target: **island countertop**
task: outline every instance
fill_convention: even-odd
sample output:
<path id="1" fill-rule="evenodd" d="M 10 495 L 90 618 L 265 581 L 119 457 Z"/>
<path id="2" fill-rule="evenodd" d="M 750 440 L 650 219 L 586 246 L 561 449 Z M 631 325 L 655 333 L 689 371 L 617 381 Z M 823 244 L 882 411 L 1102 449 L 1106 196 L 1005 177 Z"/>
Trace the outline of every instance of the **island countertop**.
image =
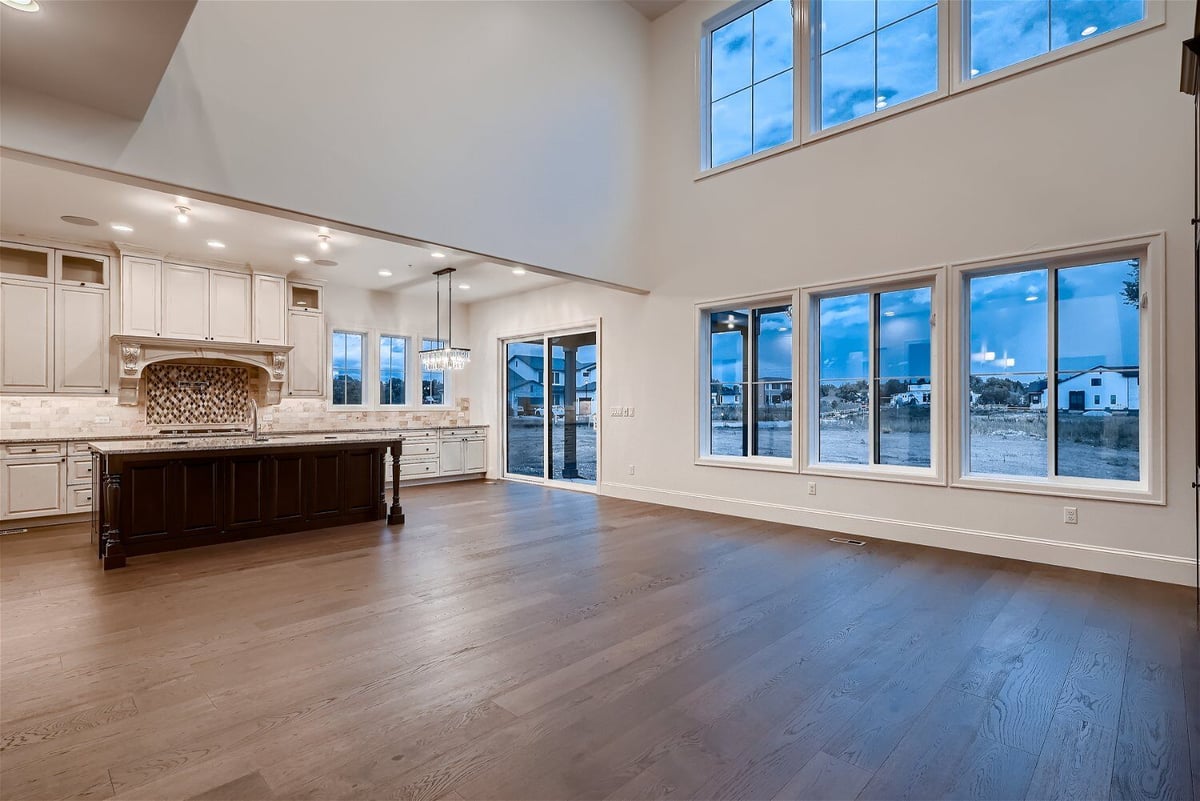
<path id="1" fill-rule="evenodd" d="M 174 439 L 167 437 L 88 441 L 87 445 L 91 451 L 105 455 L 117 455 L 190 452 L 268 448 L 310 447 L 318 445 L 332 445 L 348 443 L 389 443 L 403 440 L 404 434 L 400 431 L 377 431 L 373 432 L 262 434 L 258 437 L 221 435 L 209 437 L 182 437 Z"/>

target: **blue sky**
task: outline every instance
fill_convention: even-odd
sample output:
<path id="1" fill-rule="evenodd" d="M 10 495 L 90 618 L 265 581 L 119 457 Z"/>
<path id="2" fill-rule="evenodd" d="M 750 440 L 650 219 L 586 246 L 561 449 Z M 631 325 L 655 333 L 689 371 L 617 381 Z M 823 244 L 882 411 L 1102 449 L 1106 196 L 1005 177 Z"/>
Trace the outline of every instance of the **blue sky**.
<path id="1" fill-rule="evenodd" d="M 760 379 L 792 378 L 792 319 L 785 311 L 761 314 L 757 346 Z M 739 330 L 719 330 L 711 335 L 712 380 L 727 383 L 736 383 L 746 380 L 744 365 L 744 338 Z M 713 315 L 719 326 L 729 316 L 729 312 L 719 312 Z M 734 313 L 744 318 L 749 310 L 739 310 Z"/>
<path id="2" fill-rule="evenodd" d="M 932 297 L 930 287 L 910 289 L 881 293 L 879 305 L 879 374 L 880 378 L 925 379 L 930 378 L 930 318 Z M 869 376 L 870 321 L 870 303 L 867 293 L 823 298 L 820 302 L 820 376 L 822 381 L 854 380 L 865 379 Z"/>

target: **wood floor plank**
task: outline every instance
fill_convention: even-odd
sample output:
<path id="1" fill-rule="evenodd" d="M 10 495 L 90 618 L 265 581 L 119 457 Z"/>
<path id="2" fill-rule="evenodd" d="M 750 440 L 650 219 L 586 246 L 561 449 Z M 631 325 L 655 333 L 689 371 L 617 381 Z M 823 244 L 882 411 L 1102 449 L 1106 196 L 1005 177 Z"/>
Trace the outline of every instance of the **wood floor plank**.
<path id="1" fill-rule="evenodd" d="M 363 799 L 822 798 L 1191 798 L 1200 768 L 1200 673 L 1190 595 L 1182 588 L 883 541 L 854 549 L 828 542 L 828 532 L 504 482 L 471 482 L 406 489 L 407 526 L 364 524 L 137 558 L 121 571 L 99 571 L 86 527 L 74 525 L 0 538 L 0 793 L 3 799 Z"/>

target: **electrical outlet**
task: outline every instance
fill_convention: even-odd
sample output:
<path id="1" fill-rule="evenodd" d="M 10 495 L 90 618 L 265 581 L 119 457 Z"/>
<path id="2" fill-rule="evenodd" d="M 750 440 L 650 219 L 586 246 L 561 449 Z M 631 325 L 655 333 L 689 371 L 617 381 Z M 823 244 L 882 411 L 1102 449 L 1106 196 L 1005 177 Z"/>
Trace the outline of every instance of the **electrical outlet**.
<path id="1" fill-rule="evenodd" d="M 815 481 L 809 481 L 807 485 L 807 490 L 809 495 L 817 495 L 817 486 Z"/>
<path id="2" fill-rule="evenodd" d="M 632 407 L 623 407 L 622 416 L 627 417 L 632 417 Z"/>
<path id="3" fill-rule="evenodd" d="M 635 407 L 627 407 L 627 416 L 632 417 L 634 417 L 636 412 Z"/>
<path id="4" fill-rule="evenodd" d="M 616 406 L 610 407 L 610 416 L 615 417 L 622 416 L 622 407 Z"/>
<path id="5" fill-rule="evenodd" d="M 636 474 L 636 466 L 633 464 L 628 464 L 628 475 L 633 476 Z"/>
<path id="6" fill-rule="evenodd" d="M 1063 520 L 1064 524 L 1078 524 L 1078 511 L 1077 507 L 1068 506 L 1063 508 Z"/>
<path id="7" fill-rule="evenodd" d="M 98 415 L 94 417 L 94 422 L 98 424 L 106 424 L 111 422 L 111 417 L 104 415 Z"/>

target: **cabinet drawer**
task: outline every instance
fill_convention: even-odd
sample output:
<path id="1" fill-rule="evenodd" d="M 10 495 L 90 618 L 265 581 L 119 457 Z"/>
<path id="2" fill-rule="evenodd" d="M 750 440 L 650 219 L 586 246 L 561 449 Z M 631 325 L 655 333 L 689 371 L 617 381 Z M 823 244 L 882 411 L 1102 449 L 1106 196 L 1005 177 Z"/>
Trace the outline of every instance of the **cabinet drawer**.
<path id="1" fill-rule="evenodd" d="M 75 441 L 68 444 L 68 453 L 73 456 L 76 455 L 90 455 L 90 451 L 88 447 L 88 443 L 84 441 Z"/>
<path id="2" fill-rule="evenodd" d="M 70 459 L 68 464 L 67 483 L 71 484 L 90 483 L 92 475 L 92 461 L 90 456 L 85 457 L 75 456 Z"/>
<path id="3" fill-rule="evenodd" d="M 432 441 L 413 441 L 405 440 L 402 446 L 401 453 L 401 458 L 406 457 L 424 455 L 436 455 L 438 452 L 438 443 L 436 440 Z"/>
<path id="4" fill-rule="evenodd" d="M 485 436 L 485 429 L 481 428 L 456 428 L 443 430 L 440 435 L 442 439 L 460 440 L 464 438 L 480 438 Z"/>
<path id="5" fill-rule="evenodd" d="M 410 462 L 399 464 L 399 474 L 401 478 L 433 475 L 437 475 L 438 471 L 438 463 L 434 462 Z"/>
<path id="6" fill-rule="evenodd" d="M 67 498 L 67 513 L 86 512 L 92 510 L 92 490 L 90 486 L 82 486 L 80 487 L 69 487 Z"/>
<path id="7" fill-rule="evenodd" d="M 3 452 L 3 456 L 38 456 L 64 456 L 65 449 L 63 443 L 30 443 L 28 444 L 5 444 Z"/>
<path id="8" fill-rule="evenodd" d="M 418 430 L 414 431 L 404 431 L 399 435 L 405 443 L 425 440 L 436 440 L 438 436 L 438 432 L 431 430 Z"/>

